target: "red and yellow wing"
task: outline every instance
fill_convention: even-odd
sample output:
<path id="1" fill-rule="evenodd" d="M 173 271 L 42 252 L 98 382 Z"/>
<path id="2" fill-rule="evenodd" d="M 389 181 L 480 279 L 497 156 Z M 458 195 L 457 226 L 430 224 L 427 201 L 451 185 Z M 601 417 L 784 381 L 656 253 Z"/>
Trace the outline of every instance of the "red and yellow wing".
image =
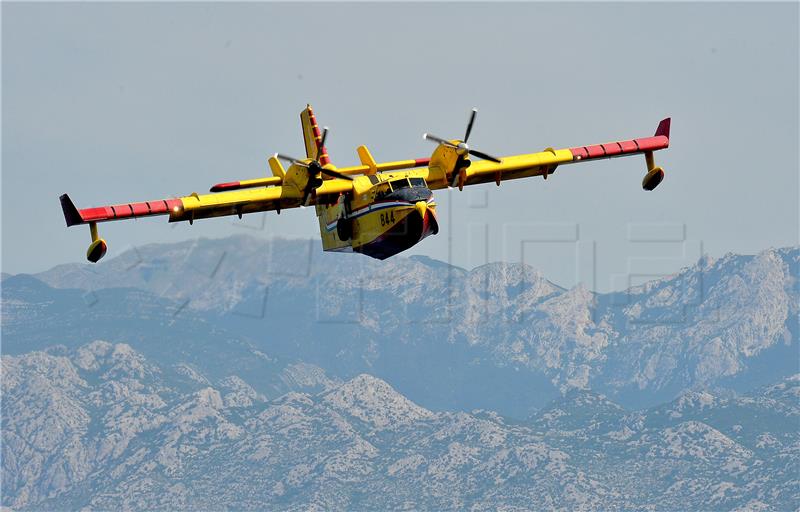
<path id="1" fill-rule="evenodd" d="M 273 186 L 269 187 L 249 188 L 209 194 L 200 194 L 194 193 L 184 197 L 104 206 L 77 210 L 67 194 L 61 196 L 61 203 L 67 226 L 160 215 L 169 215 L 169 222 L 192 221 L 198 219 L 285 209 L 301 206 L 303 192 L 292 186 Z M 329 195 L 335 195 L 352 191 L 352 182 L 340 179 L 330 179 L 323 182 L 315 191 L 311 204 L 318 198 Z"/>
<path id="2" fill-rule="evenodd" d="M 448 186 L 462 186 L 493 182 L 498 184 L 502 181 L 537 176 L 546 176 L 553 173 L 557 166 L 599 159 L 627 156 L 637 154 L 646 154 L 648 171 L 655 169 L 652 159 L 652 152 L 667 148 L 669 144 L 669 135 L 671 119 L 662 120 L 653 136 L 599 144 L 561 149 L 549 148 L 542 152 L 503 157 L 500 163 L 484 160 L 471 161 L 471 165 L 456 175 L 448 175 L 446 182 L 443 176 L 437 176 L 435 170 L 431 169 L 429 181 L 431 188 L 444 188 Z"/>

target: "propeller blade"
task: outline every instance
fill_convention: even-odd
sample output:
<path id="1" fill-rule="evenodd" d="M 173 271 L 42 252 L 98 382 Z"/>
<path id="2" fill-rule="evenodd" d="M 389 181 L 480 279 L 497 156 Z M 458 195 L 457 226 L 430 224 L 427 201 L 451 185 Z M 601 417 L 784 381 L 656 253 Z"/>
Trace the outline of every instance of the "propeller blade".
<path id="1" fill-rule="evenodd" d="M 472 129 L 476 116 L 477 112 L 477 108 L 473 108 L 470 117 L 466 130 L 466 132 L 463 140 L 465 144 L 467 142 L 471 133 Z"/>
<path id="2" fill-rule="evenodd" d="M 493 156 L 483 152 L 471 149 L 468 147 L 467 142 L 469 138 L 476 119 L 477 112 L 477 108 L 473 108 L 471 112 L 470 116 L 464 137 L 463 142 L 459 142 L 457 145 L 452 142 L 428 133 L 423 134 L 424 139 L 429 140 L 446 145 L 457 150 L 459 155 L 463 155 L 465 150 L 471 155 L 490 161 L 497 163 L 501 163 L 501 160 Z"/>
<path id="3" fill-rule="evenodd" d="M 355 179 L 351 176 L 347 175 L 329 169 L 321 168 L 320 172 L 323 174 L 333 177 L 341 179 L 353 181 Z"/>
<path id="4" fill-rule="evenodd" d="M 278 153 L 274 154 L 278 158 L 288 162 L 292 164 L 297 165 L 304 167 L 308 167 L 308 164 L 307 164 L 296 158 L 286 155 Z"/>
<path id="5" fill-rule="evenodd" d="M 429 133 L 426 133 L 422 135 L 424 139 L 433 141 L 440 144 L 444 144 L 453 147 L 455 147 L 451 142 L 442 138 L 441 138 Z"/>
<path id="6" fill-rule="evenodd" d="M 318 161 L 322 154 L 322 151 L 325 146 L 325 142 L 327 137 L 328 131 L 328 127 L 324 127 L 320 142 L 318 148 L 318 152 L 316 160 Z"/>
<path id="7" fill-rule="evenodd" d="M 482 159 L 492 161 L 496 163 L 501 163 L 501 160 L 495 157 L 479 151 L 471 149 L 467 150 L 471 155 L 476 156 Z"/>

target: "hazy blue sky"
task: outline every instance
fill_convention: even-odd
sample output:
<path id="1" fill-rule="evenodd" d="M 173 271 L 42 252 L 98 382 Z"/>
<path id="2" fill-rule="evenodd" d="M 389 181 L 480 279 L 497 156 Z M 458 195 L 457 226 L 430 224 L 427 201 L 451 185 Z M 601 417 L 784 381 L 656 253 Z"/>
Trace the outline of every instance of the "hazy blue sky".
<path id="1" fill-rule="evenodd" d="M 422 132 L 461 137 L 470 107 L 481 110 L 470 143 L 483 151 L 504 155 L 651 135 L 661 117 L 673 116 L 672 148 L 656 155 L 668 176 L 656 192 L 642 192 L 643 157 L 560 167 L 551 180 L 532 179 L 437 193 L 443 230 L 410 251 L 470 267 L 492 260 L 524 260 L 567 287 L 578 280 L 600 290 L 625 286 L 630 273 L 651 275 L 672 271 L 695 261 L 702 250 L 714 256 L 798 244 L 798 4 L 401 4 L 2 4 L 2 270 L 11 273 L 40 271 L 59 263 L 82 261 L 89 239 L 88 228 L 65 228 L 57 197 L 68 191 L 79 207 L 159 198 L 205 190 L 213 183 L 267 174 L 266 157 L 276 151 L 303 154 L 298 115 L 307 101 L 313 103 L 320 122 L 331 127 L 328 148 L 334 163 L 341 166 L 356 163 L 355 146 L 366 143 L 379 161 L 428 156 L 434 147 L 421 139 Z M 239 220 L 221 219 L 169 226 L 164 217 L 100 225 L 112 256 L 143 243 L 242 234 L 317 237 L 318 227 L 312 208 Z"/>

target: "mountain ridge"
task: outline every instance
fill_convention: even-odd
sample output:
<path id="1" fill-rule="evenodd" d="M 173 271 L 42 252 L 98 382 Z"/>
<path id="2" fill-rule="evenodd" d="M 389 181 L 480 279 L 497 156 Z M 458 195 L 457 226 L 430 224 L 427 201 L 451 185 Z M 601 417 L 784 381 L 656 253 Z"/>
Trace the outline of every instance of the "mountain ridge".
<path id="1" fill-rule="evenodd" d="M 749 425 L 761 402 L 796 397 L 800 391 L 800 375 L 790 376 L 738 400 L 751 410 L 740 418 L 739 428 L 724 423 L 724 399 L 704 397 L 700 402 L 680 399 L 660 407 L 665 410 L 682 409 L 684 417 L 649 419 L 658 409 L 629 411 L 590 391 L 574 390 L 525 423 L 491 413 L 432 412 L 412 403 L 381 379 L 364 373 L 324 391 L 289 391 L 268 401 L 225 402 L 225 388 L 249 386 L 244 379 L 180 380 L 174 368 L 158 366 L 126 344 L 95 342 L 58 354 L 42 352 L 3 356 L 3 505 L 21 509 L 76 508 L 216 508 L 226 505 L 242 509 L 269 506 L 290 509 L 368 509 L 406 506 L 423 509 L 497 508 L 578 509 L 614 508 L 672 510 L 683 507 L 748 508 L 758 504 L 777 509 L 790 508 L 800 494 L 795 476 L 799 465 L 796 434 L 791 432 L 800 417 L 800 408 L 786 409 L 770 427 L 757 432 Z M 605 418 L 605 429 L 585 420 L 586 405 L 598 399 L 620 414 Z M 365 414 L 365 408 L 382 413 L 412 407 L 414 414 L 401 413 L 402 423 Z M 554 409 L 565 412 L 556 419 L 571 428 L 565 430 L 552 425 Z M 705 422 L 693 417 L 714 412 Z M 34 455 L 43 451 L 51 453 L 47 460 Z"/>
<path id="2" fill-rule="evenodd" d="M 243 235 L 228 238 L 143 246 L 93 267 L 68 265 L 35 276 L 53 286 L 81 288 L 88 298 L 98 298 L 123 285 L 143 290 L 168 303 L 178 319 L 187 314 L 253 344 L 256 349 L 285 358 L 306 361 L 326 369 L 329 374 L 348 378 L 363 372 L 379 375 L 431 408 L 496 409 L 522 417 L 561 392 L 575 388 L 595 389 L 630 406 L 644 406 L 668 400 L 686 389 L 729 388 L 742 392 L 764 383 L 765 374 L 787 375 L 797 371 L 798 330 L 798 248 L 770 249 L 749 257 L 730 254 L 716 259 L 705 256 L 676 274 L 620 292 L 597 294 L 580 286 L 566 290 L 546 280 L 541 273 L 524 264 L 490 263 L 469 271 L 421 257 L 397 258 L 381 262 L 345 255 L 318 252 L 313 242 L 304 240 L 260 240 Z M 518 404 L 505 397 L 513 389 L 531 389 L 531 396 Z M 432 375 L 449 375 L 446 386 L 433 385 Z M 3 284 L 13 288 L 14 277 Z"/>

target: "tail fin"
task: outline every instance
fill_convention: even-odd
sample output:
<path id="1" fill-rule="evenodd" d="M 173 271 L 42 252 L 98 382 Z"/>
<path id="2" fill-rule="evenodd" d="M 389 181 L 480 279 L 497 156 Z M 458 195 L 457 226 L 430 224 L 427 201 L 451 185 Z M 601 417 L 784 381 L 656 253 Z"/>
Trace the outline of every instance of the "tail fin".
<path id="1" fill-rule="evenodd" d="M 324 166 L 330 162 L 325 146 L 320 147 L 321 137 L 321 131 L 318 125 L 311 105 L 308 105 L 300 114 L 306 152 L 306 157 L 318 160 L 320 164 Z"/>

